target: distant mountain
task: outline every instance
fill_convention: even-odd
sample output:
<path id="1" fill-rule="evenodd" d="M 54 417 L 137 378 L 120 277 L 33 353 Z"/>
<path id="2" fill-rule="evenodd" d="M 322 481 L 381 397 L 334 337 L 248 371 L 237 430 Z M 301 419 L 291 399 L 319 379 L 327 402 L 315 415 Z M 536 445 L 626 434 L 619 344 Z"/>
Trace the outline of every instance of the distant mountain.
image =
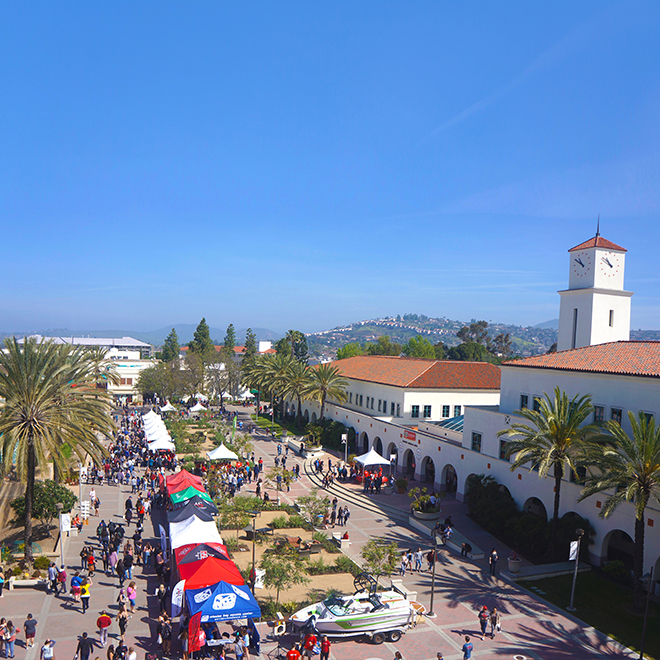
<path id="1" fill-rule="evenodd" d="M 177 324 L 152 331 L 118 330 L 71 330 L 67 328 L 51 329 L 40 329 L 17 332 L 0 332 L 0 337 L 11 336 L 23 336 L 37 334 L 44 336 L 52 336 L 105 337 L 120 338 L 126 336 L 134 338 L 156 346 L 161 346 L 173 328 L 176 330 L 181 345 L 185 344 L 192 340 L 197 324 Z M 252 329 L 258 340 L 270 340 L 275 341 L 280 339 L 282 335 L 266 328 L 254 328 Z M 227 330 L 210 327 L 210 336 L 215 343 L 222 343 Z M 240 345 L 244 340 L 247 328 L 236 330 L 237 341 Z"/>
<path id="2" fill-rule="evenodd" d="M 559 323 L 559 319 L 553 319 L 533 326 L 533 328 L 538 329 L 545 329 L 558 330 Z"/>

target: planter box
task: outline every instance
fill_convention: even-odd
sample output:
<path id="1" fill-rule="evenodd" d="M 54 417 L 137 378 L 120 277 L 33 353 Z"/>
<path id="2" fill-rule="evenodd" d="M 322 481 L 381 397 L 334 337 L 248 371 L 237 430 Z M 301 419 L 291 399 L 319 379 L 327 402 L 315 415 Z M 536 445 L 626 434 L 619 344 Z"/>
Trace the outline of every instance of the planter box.
<path id="1" fill-rule="evenodd" d="M 520 570 L 522 563 L 520 559 L 515 559 L 510 557 L 507 559 L 508 565 L 508 569 L 510 573 L 517 574 Z"/>
<path id="2" fill-rule="evenodd" d="M 412 510 L 412 516 L 419 520 L 425 520 L 434 521 L 440 519 L 442 514 L 442 510 L 435 512 L 421 512 Z"/>

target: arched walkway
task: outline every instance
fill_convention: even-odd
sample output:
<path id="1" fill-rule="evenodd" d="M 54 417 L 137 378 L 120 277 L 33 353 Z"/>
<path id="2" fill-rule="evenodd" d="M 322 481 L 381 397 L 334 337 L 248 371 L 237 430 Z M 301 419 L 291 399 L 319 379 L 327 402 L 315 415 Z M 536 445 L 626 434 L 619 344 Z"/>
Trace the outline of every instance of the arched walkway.
<path id="1" fill-rule="evenodd" d="M 441 485 L 440 490 L 449 493 L 449 494 L 456 493 L 457 489 L 458 481 L 456 470 L 451 464 L 448 464 L 443 467 L 440 484 Z"/>
<path id="2" fill-rule="evenodd" d="M 403 461 L 403 473 L 409 477 L 409 478 L 414 477 L 415 467 L 415 460 L 413 451 L 411 449 L 407 449 L 404 454 Z"/>
<path id="3" fill-rule="evenodd" d="M 374 440 L 373 447 L 374 449 L 379 455 L 383 456 L 383 447 L 381 439 L 377 436 Z"/>
<path id="4" fill-rule="evenodd" d="M 547 513 L 546 509 L 544 505 L 540 499 L 535 497 L 529 497 L 525 502 L 522 508 L 523 512 L 527 513 L 531 513 L 540 517 L 547 521 Z"/>
<path id="5" fill-rule="evenodd" d="M 436 470 L 435 468 L 434 461 L 428 456 L 423 458 L 421 468 L 421 481 L 433 485 L 435 481 Z"/>
<path id="6" fill-rule="evenodd" d="M 309 413 L 308 409 L 305 409 L 304 414 L 304 418 L 306 423 L 309 423 Z"/>
<path id="7" fill-rule="evenodd" d="M 633 563 L 633 559 L 634 543 L 632 538 L 625 532 L 621 530 L 613 530 L 606 535 L 603 541 L 602 552 L 601 556 L 607 561 L 612 561 L 617 560 L 622 561 L 627 568 L 632 569 Z"/>
<path id="8" fill-rule="evenodd" d="M 369 448 L 369 438 L 367 433 L 363 431 L 360 436 L 360 441 L 358 445 L 358 454 L 362 454 L 368 452 Z"/>
<path id="9" fill-rule="evenodd" d="M 312 424 L 316 424 L 317 420 L 317 416 L 315 412 L 312 415 Z"/>

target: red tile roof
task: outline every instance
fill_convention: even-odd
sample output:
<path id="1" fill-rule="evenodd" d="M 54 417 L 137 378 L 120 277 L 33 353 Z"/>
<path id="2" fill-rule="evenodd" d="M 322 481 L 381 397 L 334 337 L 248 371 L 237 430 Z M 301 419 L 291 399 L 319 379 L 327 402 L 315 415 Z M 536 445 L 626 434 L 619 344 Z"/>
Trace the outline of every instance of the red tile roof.
<path id="1" fill-rule="evenodd" d="M 627 252 L 626 249 L 598 235 L 570 249 L 569 252 L 595 247 L 623 252 Z"/>
<path id="2" fill-rule="evenodd" d="M 331 364 L 338 368 L 341 374 L 348 378 L 405 388 L 432 389 L 477 389 L 500 390 L 500 369 L 496 365 L 479 362 L 469 362 L 386 356 L 358 356 L 335 361 Z"/>
<path id="3" fill-rule="evenodd" d="M 619 341 L 563 351 L 504 363 L 506 366 L 539 368 L 574 371 L 653 377 L 660 378 L 660 341 Z"/>

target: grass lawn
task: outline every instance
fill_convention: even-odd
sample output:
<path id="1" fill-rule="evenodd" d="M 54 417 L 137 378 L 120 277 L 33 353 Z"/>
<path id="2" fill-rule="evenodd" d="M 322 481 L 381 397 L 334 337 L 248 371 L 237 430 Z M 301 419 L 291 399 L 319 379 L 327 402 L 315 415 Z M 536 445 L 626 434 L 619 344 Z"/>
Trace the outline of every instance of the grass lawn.
<path id="1" fill-rule="evenodd" d="M 636 616 L 628 612 L 627 608 L 632 601 L 632 591 L 624 587 L 605 580 L 596 573 L 578 574 L 575 597 L 576 617 L 632 649 L 639 651 L 643 625 L 643 616 Z M 555 578 L 549 578 L 531 581 L 520 581 L 520 585 L 564 610 L 569 603 L 573 576 L 560 576 Z M 655 660 L 660 660 L 660 607 L 650 604 L 645 647 L 645 657 Z M 536 589 L 546 593 L 540 595 Z"/>
<path id="2" fill-rule="evenodd" d="M 273 424 L 271 421 L 271 417 L 261 414 L 255 421 L 255 415 L 251 415 L 251 418 L 259 427 L 267 429 L 275 429 L 277 437 L 281 437 L 283 429 L 286 429 L 289 436 L 299 436 L 303 434 L 302 430 L 298 428 L 295 422 L 277 421 Z"/>

